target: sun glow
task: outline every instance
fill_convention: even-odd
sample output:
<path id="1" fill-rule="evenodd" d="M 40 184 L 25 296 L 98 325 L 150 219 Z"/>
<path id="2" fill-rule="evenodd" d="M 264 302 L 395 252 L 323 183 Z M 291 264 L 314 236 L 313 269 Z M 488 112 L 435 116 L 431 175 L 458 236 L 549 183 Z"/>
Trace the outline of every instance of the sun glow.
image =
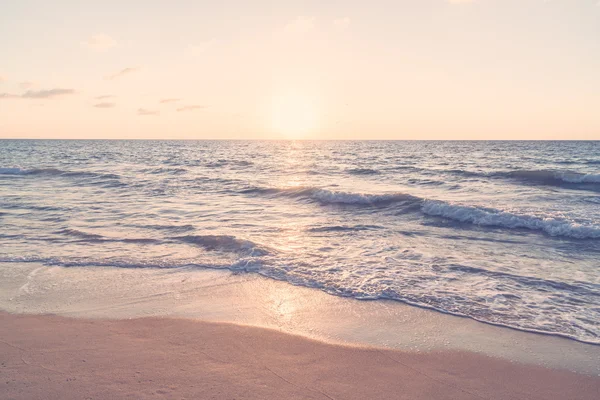
<path id="1" fill-rule="evenodd" d="M 271 116 L 271 121 L 272 129 L 278 134 L 290 139 L 300 139 L 314 132 L 318 126 L 318 116 L 317 107 L 314 99 L 306 95 L 295 93 L 289 93 L 277 96 L 272 99 Z"/>

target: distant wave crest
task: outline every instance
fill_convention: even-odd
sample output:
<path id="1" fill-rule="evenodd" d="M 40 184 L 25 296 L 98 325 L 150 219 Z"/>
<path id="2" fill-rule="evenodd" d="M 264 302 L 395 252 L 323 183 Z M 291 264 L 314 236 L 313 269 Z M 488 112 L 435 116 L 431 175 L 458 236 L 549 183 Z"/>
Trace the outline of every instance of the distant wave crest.
<path id="1" fill-rule="evenodd" d="M 600 183 L 600 174 L 594 174 L 565 171 L 539 170 L 519 170 L 503 173 L 495 174 L 501 176 L 505 175 L 506 177 L 527 180 L 547 184 L 578 183 Z"/>
<path id="2" fill-rule="evenodd" d="M 498 171 L 489 171 L 485 172 L 479 171 L 472 171 L 460 169 L 452 169 L 450 170 L 439 170 L 439 172 L 447 173 L 464 177 L 475 178 L 486 178 L 507 179 L 532 184 L 565 187 L 575 189 L 584 189 L 593 190 L 597 187 L 600 191 L 600 174 L 571 171 L 551 170 L 520 170 Z"/>
<path id="3" fill-rule="evenodd" d="M 32 175 L 55 176 L 76 177 L 80 177 L 116 179 L 120 178 L 118 175 L 112 174 L 89 171 L 68 171 L 55 168 L 41 168 L 25 169 L 17 167 L 11 167 L 9 168 L 0 168 L 0 175 Z"/>
<path id="4" fill-rule="evenodd" d="M 346 172 L 353 175 L 373 175 L 381 173 L 378 170 L 369 168 L 351 168 L 353 169 L 348 169 Z"/>

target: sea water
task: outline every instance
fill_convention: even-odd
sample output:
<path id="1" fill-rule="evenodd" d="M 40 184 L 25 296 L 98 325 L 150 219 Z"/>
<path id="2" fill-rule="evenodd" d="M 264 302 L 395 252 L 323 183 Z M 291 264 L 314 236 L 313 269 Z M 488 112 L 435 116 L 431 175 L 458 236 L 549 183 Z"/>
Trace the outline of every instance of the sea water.
<path id="1" fill-rule="evenodd" d="M 38 262 L 49 267 L 178 269 L 222 268 L 238 273 L 253 274 L 313 288 L 335 295 L 367 300 L 389 299 L 498 325 L 561 336 L 600 345 L 600 142 L 306 141 L 86 141 L 0 140 L 0 262 L 13 267 Z"/>

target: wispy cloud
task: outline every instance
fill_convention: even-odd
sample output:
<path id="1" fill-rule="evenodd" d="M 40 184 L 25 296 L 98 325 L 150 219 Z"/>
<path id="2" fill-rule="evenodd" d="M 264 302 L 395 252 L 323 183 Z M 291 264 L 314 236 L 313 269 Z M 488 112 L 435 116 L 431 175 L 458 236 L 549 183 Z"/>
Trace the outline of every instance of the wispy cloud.
<path id="1" fill-rule="evenodd" d="M 34 86 L 36 84 L 30 81 L 24 81 L 19 83 L 19 87 L 23 89 L 29 89 Z"/>
<path id="2" fill-rule="evenodd" d="M 163 104 L 177 102 L 181 100 L 178 98 L 165 98 L 160 100 L 159 103 Z"/>
<path id="3" fill-rule="evenodd" d="M 130 67 L 123 69 L 120 71 L 111 75 L 107 76 L 106 79 L 111 80 L 113 80 L 138 71 L 142 68 L 139 67 Z"/>
<path id="4" fill-rule="evenodd" d="M 30 90 L 20 95 L 7 93 L 0 93 L 0 98 L 11 98 L 34 99 L 46 99 L 53 98 L 61 96 L 75 94 L 75 90 L 71 89 L 65 89 L 58 88 L 54 89 L 33 91 Z"/>
<path id="5" fill-rule="evenodd" d="M 83 43 L 89 48 L 98 51 L 105 51 L 116 46 L 117 42 L 110 36 L 103 33 L 95 35 L 91 37 Z"/>
<path id="6" fill-rule="evenodd" d="M 26 98 L 33 98 L 37 99 L 42 98 L 49 98 L 61 96 L 66 95 L 74 94 L 76 90 L 70 89 L 65 89 L 57 88 L 55 89 L 46 90 L 32 91 L 30 90 L 24 93 L 21 97 Z"/>
<path id="7" fill-rule="evenodd" d="M 93 107 L 98 108 L 102 108 L 106 109 L 107 108 L 111 108 L 115 107 L 116 104 L 112 102 L 102 102 L 100 103 L 94 104 Z"/>
<path id="8" fill-rule="evenodd" d="M 455 4 L 463 4 L 475 2 L 475 0 L 447 0 L 448 3 Z"/>
<path id="9" fill-rule="evenodd" d="M 4 76 L 0 75 L 0 83 L 2 83 L 6 81 L 6 78 Z"/>
<path id="10" fill-rule="evenodd" d="M 207 108 L 207 106 L 199 105 L 190 105 L 188 106 L 184 106 L 177 109 L 177 112 L 199 110 Z"/>
<path id="11" fill-rule="evenodd" d="M 102 96 L 97 96 L 93 99 L 99 100 L 103 100 L 117 97 L 114 95 L 100 95 Z"/>
<path id="12" fill-rule="evenodd" d="M 137 110 L 137 114 L 141 116 L 146 116 L 159 115 L 159 112 L 155 110 L 150 110 L 142 108 L 140 108 Z"/>

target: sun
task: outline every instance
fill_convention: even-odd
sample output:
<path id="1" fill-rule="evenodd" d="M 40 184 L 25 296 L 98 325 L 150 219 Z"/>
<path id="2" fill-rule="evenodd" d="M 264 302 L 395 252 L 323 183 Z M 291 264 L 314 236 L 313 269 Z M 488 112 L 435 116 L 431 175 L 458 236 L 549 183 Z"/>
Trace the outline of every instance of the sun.
<path id="1" fill-rule="evenodd" d="M 290 139 L 301 139 L 312 133 L 317 129 L 318 123 L 318 115 L 316 103 L 314 99 L 307 95 L 296 93 L 287 93 L 273 97 L 271 111 L 271 121 L 272 129 L 278 134 Z"/>

